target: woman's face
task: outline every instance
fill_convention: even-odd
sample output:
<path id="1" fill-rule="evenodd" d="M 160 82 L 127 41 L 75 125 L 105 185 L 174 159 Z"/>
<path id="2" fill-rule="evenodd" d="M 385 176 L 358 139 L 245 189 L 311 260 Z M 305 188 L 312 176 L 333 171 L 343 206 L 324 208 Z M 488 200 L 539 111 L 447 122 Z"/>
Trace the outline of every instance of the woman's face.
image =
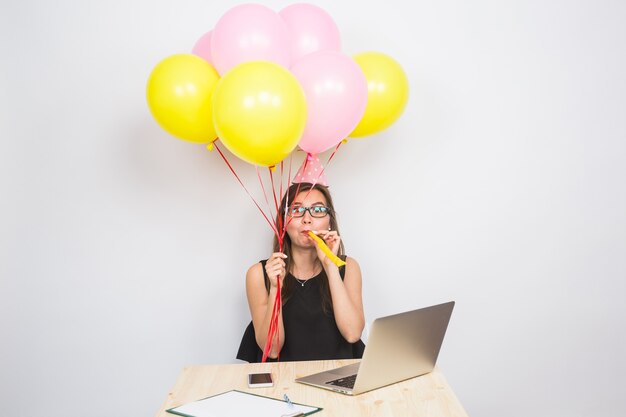
<path id="1" fill-rule="evenodd" d="M 314 242 L 308 235 L 308 230 L 328 230 L 330 223 L 330 214 L 326 210 L 327 206 L 327 202 L 324 196 L 319 190 L 314 189 L 309 192 L 308 190 L 299 193 L 294 200 L 292 209 L 288 214 L 288 220 L 287 232 L 293 245 L 304 247 L 314 247 Z"/>

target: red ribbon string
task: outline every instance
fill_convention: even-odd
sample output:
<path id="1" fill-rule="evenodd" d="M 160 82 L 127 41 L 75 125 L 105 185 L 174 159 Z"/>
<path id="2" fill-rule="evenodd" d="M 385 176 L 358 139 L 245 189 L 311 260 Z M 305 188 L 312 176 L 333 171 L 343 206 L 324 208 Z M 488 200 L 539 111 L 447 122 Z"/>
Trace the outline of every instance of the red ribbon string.
<path id="1" fill-rule="evenodd" d="M 268 168 L 270 179 L 272 187 L 274 202 L 277 214 L 278 212 L 279 214 L 279 203 L 277 198 L 275 185 L 274 182 L 273 173 L 271 168 Z"/>
<path id="2" fill-rule="evenodd" d="M 274 232 L 278 235 L 278 232 L 272 222 L 270 221 L 265 213 L 254 198 L 250 193 L 241 180 L 227 159 L 218 146 L 216 141 L 212 143 L 218 151 L 220 155 L 238 181 L 252 200 L 263 216 L 270 226 Z"/>
<path id="3" fill-rule="evenodd" d="M 274 335 L 276 335 L 278 340 L 278 345 L 280 348 L 280 340 L 278 322 L 281 306 L 281 294 L 280 277 L 277 277 L 277 292 L 270 322 L 268 337 L 263 353 L 262 362 L 266 362 L 273 343 Z M 279 240 L 282 253 L 282 237 L 285 233 L 280 233 L 276 227 L 275 222 L 270 221 L 266 214 L 248 190 L 228 160 L 215 141 L 213 144 L 224 161 L 232 173 L 251 199 L 255 205 L 259 210 L 274 232 Z M 259 178 L 267 202 L 267 197 L 259 174 Z"/>
<path id="4" fill-rule="evenodd" d="M 281 169 L 280 174 L 280 188 L 279 195 L 282 199 L 283 193 L 283 187 L 284 167 L 284 161 L 281 161 L 280 168 Z M 280 229 L 282 230 L 282 226 L 284 223 L 282 220 L 282 216 L 280 220 L 279 218 L 279 222 L 281 227 Z M 289 183 L 289 178 L 287 183 L 288 185 Z M 277 212 L 280 213 L 280 211 Z"/>
<path id="5" fill-rule="evenodd" d="M 293 217 L 288 217 L 288 213 L 293 207 L 293 201 L 289 201 L 289 196 L 285 197 L 284 215 L 280 217 L 280 205 L 279 200 L 276 194 L 276 187 L 271 167 L 269 170 L 269 177 L 272 188 L 275 209 L 277 214 L 278 222 L 273 218 L 271 221 L 258 203 L 248 190 L 226 157 L 218 146 L 216 142 L 212 143 L 232 173 L 254 203 L 270 226 L 277 237 L 279 245 L 279 251 L 283 253 L 283 245 L 287 227 L 293 219 Z M 277 276 L 277 291 L 268 328 L 268 336 L 263 351 L 262 362 L 266 362 L 274 344 L 274 338 L 278 344 L 277 355 L 277 360 L 280 360 L 280 340 L 279 319 L 282 308 L 281 281 L 281 277 Z M 257 167 L 257 175 L 271 216 L 273 217 L 270 203 L 267 194 L 260 172 Z M 327 162 L 318 175 L 313 184 L 315 185 L 334 156 L 342 142 L 340 142 L 336 147 Z M 283 195 L 284 162 L 281 162 L 280 169 L 280 187 L 279 196 Z M 292 164 L 292 157 L 290 157 L 287 181 L 287 193 L 291 182 Z M 303 165 L 303 171 L 306 171 L 307 164 L 313 157 L 308 153 Z M 298 195 L 301 183 L 298 183 L 295 195 Z M 305 197 L 311 192 L 313 188 L 310 188 Z"/>
<path id="6" fill-rule="evenodd" d="M 277 360 L 281 359 L 280 358 L 280 344 L 279 319 L 281 307 L 281 292 L 280 277 L 277 277 L 277 294 L 275 299 L 269 326 L 268 333 L 268 337 L 263 351 L 262 362 L 266 362 L 273 345 L 274 334 L 277 340 L 278 348 Z"/>
<path id="7" fill-rule="evenodd" d="M 263 351 L 262 362 L 266 362 L 273 345 L 274 335 L 276 335 L 278 349 L 277 352 L 277 361 L 280 361 L 280 337 L 279 322 L 280 312 L 282 308 L 282 298 L 281 291 L 282 293 L 280 276 L 277 276 L 277 290 L 270 320 L 270 324 L 268 330 L 268 336 Z M 283 242 L 279 241 L 279 251 L 283 252 Z"/>
<path id="8" fill-rule="evenodd" d="M 285 203 L 283 219 L 283 225 L 282 229 L 280 242 L 284 241 L 284 237 L 286 233 L 286 229 L 288 224 L 287 218 L 288 214 L 288 208 L 290 203 L 288 194 L 289 186 L 290 182 L 291 184 L 292 162 L 293 154 L 290 155 L 289 168 L 287 182 L 287 192 L 285 196 Z M 281 194 L 282 196 L 282 191 Z"/>
<path id="9" fill-rule="evenodd" d="M 257 176 L 263 192 L 263 195 L 265 199 L 272 222 L 274 225 L 274 230 L 276 235 L 280 240 L 280 232 L 281 228 L 276 224 L 276 221 L 274 216 L 272 212 L 272 208 L 270 204 L 264 184 L 262 180 L 260 172 L 258 166 L 256 168 Z"/>

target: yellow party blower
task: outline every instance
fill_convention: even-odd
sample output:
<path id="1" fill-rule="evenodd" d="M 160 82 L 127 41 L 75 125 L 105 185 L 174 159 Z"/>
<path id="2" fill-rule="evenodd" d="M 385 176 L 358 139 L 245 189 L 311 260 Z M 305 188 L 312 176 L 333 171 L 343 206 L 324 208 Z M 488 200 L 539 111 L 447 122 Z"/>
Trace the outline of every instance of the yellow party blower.
<path id="1" fill-rule="evenodd" d="M 346 265 L 346 263 L 334 254 L 321 238 L 316 235 L 313 231 L 308 231 L 308 235 L 316 242 L 319 247 L 324 253 L 333 263 L 339 267 Z"/>

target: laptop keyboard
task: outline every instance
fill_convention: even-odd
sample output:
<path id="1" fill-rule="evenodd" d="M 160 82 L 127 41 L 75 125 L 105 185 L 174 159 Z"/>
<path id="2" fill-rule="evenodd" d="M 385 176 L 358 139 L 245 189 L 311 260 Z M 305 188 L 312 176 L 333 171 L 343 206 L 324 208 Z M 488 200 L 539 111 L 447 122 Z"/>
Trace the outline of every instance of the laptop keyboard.
<path id="1" fill-rule="evenodd" d="M 331 385 L 352 389 L 354 386 L 357 375 L 358 374 L 354 374 L 349 376 L 326 382 L 326 384 Z"/>

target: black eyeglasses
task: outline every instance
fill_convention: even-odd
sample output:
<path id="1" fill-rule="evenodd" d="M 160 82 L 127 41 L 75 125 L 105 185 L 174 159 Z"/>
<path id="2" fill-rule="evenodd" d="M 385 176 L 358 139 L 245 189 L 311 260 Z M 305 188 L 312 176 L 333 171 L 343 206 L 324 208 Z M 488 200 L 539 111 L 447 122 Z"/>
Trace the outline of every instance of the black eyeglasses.
<path id="1" fill-rule="evenodd" d="M 316 206 L 308 207 L 298 206 L 290 209 L 289 213 L 290 217 L 294 217 L 298 218 L 304 216 L 304 213 L 308 211 L 311 216 L 315 218 L 322 218 L 329 214 L 329 208 L 322 206 Z"/>

